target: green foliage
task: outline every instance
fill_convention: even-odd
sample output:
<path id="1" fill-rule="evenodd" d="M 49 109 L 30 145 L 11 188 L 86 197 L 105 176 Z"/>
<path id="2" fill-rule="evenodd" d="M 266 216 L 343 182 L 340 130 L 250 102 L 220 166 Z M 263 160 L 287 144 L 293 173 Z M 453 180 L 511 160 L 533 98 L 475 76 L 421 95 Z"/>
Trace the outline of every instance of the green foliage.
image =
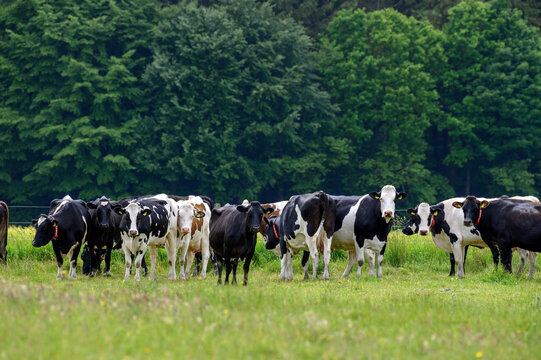
<path id="1" fill-rule="evenodd" d="M 340 106 L 341 112 L 337 119 L 337 126 L 341 135 L 349 140 L 352 146 L 350 158 L 346 168 L 342 169 L 342 185 L 346 192 L 359 193 L 380 187 L 385 183 L 392 183 L 396 186 L 404 188 L 417 197 L 421 196 L 429 201 L 435 200 L 435 194 L 429 185 L 429 173 L 423 164 L 427 146 L 424 135 L 432 120 L 441 117 L 434 78 L 431 73 L 442 66 L 444 58 L 440 34 L 427 23 L 419 22 L 412 18 L 408 18 L 392 10 L 368 13 L 361 10 L 353 11 L 346 10 L 339 13 L 329 25 L 328 30 L 322 41 L 321 68 L 324 80 L 334 101 Z"/>
<path id="2" fill-rule="evenodd" d="M 136 127 L 142 93 L 138 78 L 148 60 L 147 38 L 157 13 L 154 5 L 146 0 L 126 1 L 71 1 L 13 0 L 4 5 L 0 15 L 0 124 L 2 143 L 9 144 L 0 156 L 1 182 L 4 193 L 14 201 L 23 201 L 45 195 L 70 193 L 75 196 L 90 198 L 103 194 L 114 195 L 125 191 L 135 180 L 132 163 L 125 149 L 135 144 L 133 134 Z M 48 193 L 44 194 L 42 185 L 47 183 Z"/>
<path id="3" fill-rule="evenodd" d="M 187 186 L 201 193 L 213 194 L 219 202 L 241 200 L 245 197 L 254 198 L 264 189 L 272 188 L 283 198 L 292 191 L 311 191 L 321 185 L 327 173 L 331 155 L 343 152 L 335 146 L 330 153 L 323 143 L 338 143 L 331 136 L 331 122 L 333 109 L 326 94 L 317 88 L 311 41 L 292 19 L 276 17 L 268 5 L 258 5 L 255 1 L 225 1 L 223 5 L 204 8 L 191 3 L 169 8 L 165 17 L 153 34 L 153 61 L 147 68 L 144 79 L 147 85 L 150 112 L 143 122 L 140 143 L 161 145 L 153 148 L 140 148 L 140 166 L 155 173 L 168 188 L 177 189 Z"/>

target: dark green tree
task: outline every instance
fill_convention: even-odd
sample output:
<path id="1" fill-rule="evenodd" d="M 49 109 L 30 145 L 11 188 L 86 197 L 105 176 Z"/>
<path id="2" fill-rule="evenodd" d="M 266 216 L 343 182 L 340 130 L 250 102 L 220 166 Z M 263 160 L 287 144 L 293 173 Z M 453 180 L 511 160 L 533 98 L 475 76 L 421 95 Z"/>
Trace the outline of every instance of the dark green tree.
<path id="1" fill-rule="evenodd" d="M 177 193 L 197 192 L 211 195 L 221 202 L 241 201 L 243 197 L 273 200 L 285 199 L 293 192 L 313 191 L 322 185 L 331 168 L 346 160 L 343 140 L 333 138 L 332 123 L 333 109 L 325 92 L 318 89 L 312 45 L 302 28 L 290 18 L 276 16 L 268 5 L 261 5 L 251 0 L 225 2 L 208 7 L 200 7 L 193 3 L 169 7 L 153 38 L 153 61 L 147 68 L 145 79 L 148 88 L 149 114 L 144 120 L 145 129 L 138 143 L 153 145 L 139 148 L 140 167 L 154 174 L 155 181 L 161 181 L 163 187 Z"/>
<path id="2" fill-rule="evenodd" d="M 324 81 L 333 99 L 342 109 L 336 121 L 340 135 L 346 137 L 352 145 L 352 153 L 348 165 L 339 172 L 345 193 L 361 193 L 379 188 L 386 183 L 390 183 L 409 192 L 414 198 L 435 201 L 436 191 L 446 187 L 445 181 L 438 177 L 433 177 L 423 164 L 426 158 L 427 142 L 424 134 L 432 122 L 441 118 L 434 76 L 430 75 L 441 67 L 445 60 L 443 53 L 441 34 L 428 23 L 409 18 L 393 10 L 387 10 L 368 13 L 361 10 L 353 11 L 348 10 L 339 12 L 336 18 L 330 23 L 322 42 L 321 67 Z"/>
<path id="3" fill-rule="evenodd" d="M 139 79 L 149 57 L 148 42 L 150 31 L 158 13 L 154 3 L 143 0 L 126 1 L 121 0 L 80 1 L 11 0 L 3 2 L 0 14 L 0 132 L 5 150 L 0 155 L 0 196 L 13 201 L 23 201 L 31 198 L 45 202 L 51 197 L 69 193 L 73 196 L 89 198 L 103 194 L 111 196 L 127 193 L 130 185 L 137 181 L 128 147 L 135 146 L 133 134 L 137 126 L 142 94 Z"/>

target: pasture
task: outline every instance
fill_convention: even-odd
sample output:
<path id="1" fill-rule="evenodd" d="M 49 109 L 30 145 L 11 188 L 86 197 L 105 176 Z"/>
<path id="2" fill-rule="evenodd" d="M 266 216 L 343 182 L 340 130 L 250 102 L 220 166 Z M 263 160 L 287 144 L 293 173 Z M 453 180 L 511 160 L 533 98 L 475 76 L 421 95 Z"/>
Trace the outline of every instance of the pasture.
<path id="1" fill-rule="evenodd" d="M 166 253 L 160 250 L 156 281 L 123 281 L 123 254 L 113 253 L 111 278 L 82 276 L 79 258 L 76 281 L 57 281 L 54 255 L 50 244 L 42 248 L 32 248 L 33 228 L 9 227 L 8 266 L 0 266 L 0 358 L 15 359 L 92 358 L 101 359 L 178 358 L 194 359 L 211 358 L 331 358 L 440 358 L 452 359 L 537 358 L 541 352 L 541 276 L 539 264 L 534 279 L 494 270 L 489 250 L 470 249 L 466 263 L 466 278 L 448 278 L 449 266 L 448 255 L 435 247 L 430 237 L 407 237 L 394 230 L 390 235 L 384 262 L 383 279 L 369 278 L 367 265 L 360 280 L 353 273 L 348 280 L 340 277 L 346 265 L 346 255 L 340 252 L 333 253 L 331 263 L 331 280 L 303 281 L 298 254 L 294 261 L 295 280 L 287 283 L 277 281 L 281 265 L 275 256 L 258 243 L 247 286 L 217 286 L 212 270 L 207 280 L 167 281 Z M 514 256 L 513 269 L 517 268 L 518 257 Z"/>

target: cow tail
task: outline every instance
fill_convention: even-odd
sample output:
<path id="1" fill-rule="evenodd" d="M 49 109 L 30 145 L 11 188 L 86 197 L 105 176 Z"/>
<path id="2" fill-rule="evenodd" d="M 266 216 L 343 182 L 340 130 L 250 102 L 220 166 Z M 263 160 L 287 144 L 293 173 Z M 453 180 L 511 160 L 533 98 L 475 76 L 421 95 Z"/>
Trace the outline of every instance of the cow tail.
<path id="1" fill-rule="evenodd" d="M 320 233 L 317 240 L 317 245 L 318 249 L 322 254 L 324 249 L 323 242 L 323 237 L 331 238 L 334 232 L 334 226 L 336 214 L 336 208 L 335 201 L 328 195 L 324 191 L 320 191 L 315 195 L 321 200 L 322 212 L 322 217 L 321 222 L 323 230 Z"/>

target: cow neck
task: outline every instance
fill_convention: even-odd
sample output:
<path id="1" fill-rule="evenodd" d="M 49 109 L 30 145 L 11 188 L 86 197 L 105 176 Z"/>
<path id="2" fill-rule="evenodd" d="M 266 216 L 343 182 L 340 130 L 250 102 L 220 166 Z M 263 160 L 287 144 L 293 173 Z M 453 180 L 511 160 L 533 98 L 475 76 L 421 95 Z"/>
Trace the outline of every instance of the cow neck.
<path id="1" fill-rule="evenodd" d="M 477 220 L 475 224 L 476 225 L 478 225 L 481 219 L 482 215 L 482 210 L 480 207 L 479 211 L 479 215 Z"/>

